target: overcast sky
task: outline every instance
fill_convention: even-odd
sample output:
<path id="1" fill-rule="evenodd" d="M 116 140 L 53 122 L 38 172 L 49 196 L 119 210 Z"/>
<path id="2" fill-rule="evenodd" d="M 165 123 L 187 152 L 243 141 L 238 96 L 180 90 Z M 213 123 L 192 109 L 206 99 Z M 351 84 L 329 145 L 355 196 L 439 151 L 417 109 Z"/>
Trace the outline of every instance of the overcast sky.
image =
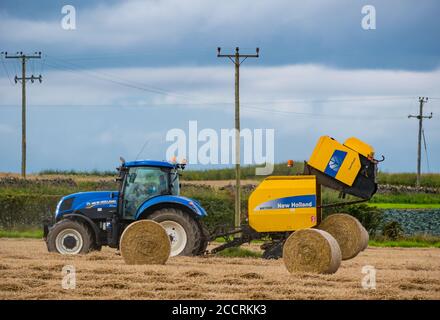
<path id="1" fill-rule="evenodd" d="M 165 140 L 166 132 L 173 128 L 188 130 L 188 121 L 197 119 L 199 129 L 210 128 L 217 130 L 234 127 L 234 70 L 231 61 L 215 57 L 218 45 L 226 54 L 239 45 L 242 53 L 255 53 L 255 46 L 260 48 L 260 58 L 246 60 L 241 67 L 241 128 L 275 129 L 275 162 L 308 159 L 319 136 L 329 135 L 341 141 L 354 135 L 374 146 L 377 154 L 387 157 L 380 169 L 387 172 L 416 171 L 417 121 L 407 116 L 418 112 L 418 96 L 427 96 L 431 99 L 425 106 L 426 113 L 434 112 L 434 117 L 424 122 L 430 171 L 440 173 L 440 44 L 438 40 L 440 5 L 439 1 L 355 1 L 210 1 L 204 0 L 128 1 L 32 1 L 2 0 L 0 4 L 0 51 L 43 52 L 42 59 L 28 61 L 27 74 L 43 75 L 43 83 L 28 84 L 28 170 L 34 172 L 45 169 L 110 170 L 117 166 L 119 157 L 163 159 L 170 143 Z M 16 59 L 0 59 L 0 171 L 20 172 L 21 86 L 12 80 L 21 67 Z M 76 8 L 76 30 L 63 30 L 61 8 L 68 3 Z M 363 5 L 373 5 L 376 10 L 376 30 L 364 30 L 361 25 Z M 422 169 L 428 171 L 425 152 Z"/>

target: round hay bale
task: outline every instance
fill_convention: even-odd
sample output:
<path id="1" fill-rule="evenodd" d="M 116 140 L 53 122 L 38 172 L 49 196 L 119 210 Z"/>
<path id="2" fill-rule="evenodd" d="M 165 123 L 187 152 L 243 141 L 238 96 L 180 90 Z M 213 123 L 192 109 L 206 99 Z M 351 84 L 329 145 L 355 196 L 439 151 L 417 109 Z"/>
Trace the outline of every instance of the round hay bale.
<path id="1" fill-rule="evenodd" d="M 140 220 L 129 225 L 124 231 L 120 239 L 120 251 L 124 261 L 128 264 L 165 264 L 170 255 L 171 247 L 170 240 L 164 228 L 156 222 L 149 220 Z"/>
<path id="2" fill-rule="evenodd" d="M 356 218 L 347 214 L 340 213 L 336 214 L 332 214 L 322 221 L 318 228 L 331 234 L 337 241 L 340 247 L 342 255 L 342 260 L 347 260 L 356 256 L 362 249 L 364 245 L 364 237 L 362 229 L 362 226 Z"/>
<path id="3" fill-rule="evenodd" d="M 362 227 L 362 233 L 363 237 L 362 235 L 363 243 L 362 248 L 361 250 L 363 251 L 368 247 L 369 235 L 367 230 L 361 225 Z"/>
<path id="4" fill-rule="evenodd" d="M 337 241 L 328 233 L 324 231 L 316 229 L 304 229 L 295 232 L 289 236 L 283 247 L 283 260 L 286 267 L 290 273 L 297 272 L 328 273 L 333 273 L 337 271 L 341 263 L 341 252 Z"/>

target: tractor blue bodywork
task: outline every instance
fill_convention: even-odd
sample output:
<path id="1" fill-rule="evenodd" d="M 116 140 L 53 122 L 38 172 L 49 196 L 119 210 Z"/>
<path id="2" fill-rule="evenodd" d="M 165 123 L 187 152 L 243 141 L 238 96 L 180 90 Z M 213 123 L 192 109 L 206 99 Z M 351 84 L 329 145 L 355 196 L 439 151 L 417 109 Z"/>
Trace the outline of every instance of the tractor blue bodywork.
<path id="1" fill-rule="evenodd" d="M 165 195 L 163 196 L 159 196 L 151 198 L 143 203 L 139 208 L 135 216 L 135 220 L 139 219 L 145 211 L 146 212 L 149 208 L 161 204 L 178 205 L 182 205 L 193 212 L 198 216 L 203 217 L 207 215 L 205 209 L 196 201 L 187 197 L 171 195 Z"/>
<path id="2" fill-rule="evenodd" d="M 98 210 L 98 208 L 102 209 L 117 208 L 117 203 L 119 195 L 119 192 L 115 191 L 93 191 L 89 192 L 82 192 L 69 195 L 62 198 L 59 202 L 56 208 L 55 213 L 55 217 L 58 221 L 63 215 L 80 211 L 83 209 L 91 209 L 93 208 Z"/>

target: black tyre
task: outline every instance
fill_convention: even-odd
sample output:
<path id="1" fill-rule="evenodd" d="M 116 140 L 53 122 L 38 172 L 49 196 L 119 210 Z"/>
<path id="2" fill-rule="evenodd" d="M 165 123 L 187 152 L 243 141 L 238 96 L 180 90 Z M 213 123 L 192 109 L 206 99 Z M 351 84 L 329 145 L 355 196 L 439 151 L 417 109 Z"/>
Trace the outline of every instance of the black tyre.
<path id="1" fill-rule="evenodd" d="M 93 245 L 90 250 L 91 251 L 100 251 L 102 250 L 102 246 L 97 244 L 96 243 L 95 241 Z"/>
<path id="2" fill-rule="evenodd" d="M 210 233 L 206 226 L 201 222 L 199 223 L 202 234 L 202 238 L 200 242 L 200 246 L 198 250 L 197 255 L 203 255 L 206 251 L 209 243 Z"/>
<path id="3" fill-rule="evenodd" d="M 49 252 L 56 252 L 62 254 L 85 254 L 92 250 L 95 246 L 92 234 L 89 228 L 84 224 L 80 222 L 67 219 L 65 219 L 56 223 L 50 230 L 47 237 L 47 246 Z"/>
<path id="4" fill-rule="evenodd" d="M 181 210 L 172 208 L 165 208 L 156 211 L 149 215 L 148 218 L 161 224 L 169 235 L 171 243 L 171 256 L 175 256 L 179 255 L 184 256 L 194 256 L 200 254 L 200 251 L 204 245 L 204 237 L 200 225 L 195 219 L 185 212 Z"/>

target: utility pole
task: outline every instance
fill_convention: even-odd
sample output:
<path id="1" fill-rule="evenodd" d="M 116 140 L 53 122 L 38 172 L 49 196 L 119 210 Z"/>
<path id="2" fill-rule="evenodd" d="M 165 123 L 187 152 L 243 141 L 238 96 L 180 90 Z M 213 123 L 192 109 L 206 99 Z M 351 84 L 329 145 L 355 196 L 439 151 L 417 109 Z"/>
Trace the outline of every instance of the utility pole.
<path id="1" fill-rule="evenodd" d="M 221 54 L 221 49 L 219 46 L 217 49 L 218 52 L 217 57 L 222 58 L 228 58 L 234 63 L 235 67 L 235 163 L 236 161 L 235 168 L 236 181 L 235 196 L 235 215 L 234 224 L 235 228 L 240 228 L 241 224 L 241 196 L 240 173 L 240 121 L 239 98 L 239 75 L 240 65 L 248 58 L 259 58 L 259 48 L 256 48 L 256 54 L 239 54 L 239 47 L 236 47 L 235 54 Z M 243 59 L 240 61 L 241 57 Z"/>
<path id="2" fill-rule="evenodd" d="M 418 141 L 417 165 L 417 171 L 416 186 L 420 188 L 421 170 L 421 146 L 423 119 L 431 119 L 433 114 L 432 113 L 428 116 L 423 116 L 423 105 L 428 102 L 428 97 L 419 97 L 419 115 L 409 115 L 408 118 L 416 118 L 419 120 Z"/>
<path id="3" fill-rule="evenodd" d="M 37 79 L 41 84 L 42 78 L 41 74 L 38 76 L 31 75 L 30 77 L 26 77 L 26 61 L 30 59 L 41 59 L 41 52 L 35 52 L 34 55 L 27 55 L 22 52 L 18 52 L 14 55 L 10 56 L 7 52 L 2 52 L 6 58 L 15 59 L 21 59 L 22 71 L 22 76 L 20 77 L 15 76 L 15 83 L 21 80 L 22 86 L 22 154 L 21 173 L 23 178 L 26 178 L 26 81 L 29 80 L 33 83 Z"/>

